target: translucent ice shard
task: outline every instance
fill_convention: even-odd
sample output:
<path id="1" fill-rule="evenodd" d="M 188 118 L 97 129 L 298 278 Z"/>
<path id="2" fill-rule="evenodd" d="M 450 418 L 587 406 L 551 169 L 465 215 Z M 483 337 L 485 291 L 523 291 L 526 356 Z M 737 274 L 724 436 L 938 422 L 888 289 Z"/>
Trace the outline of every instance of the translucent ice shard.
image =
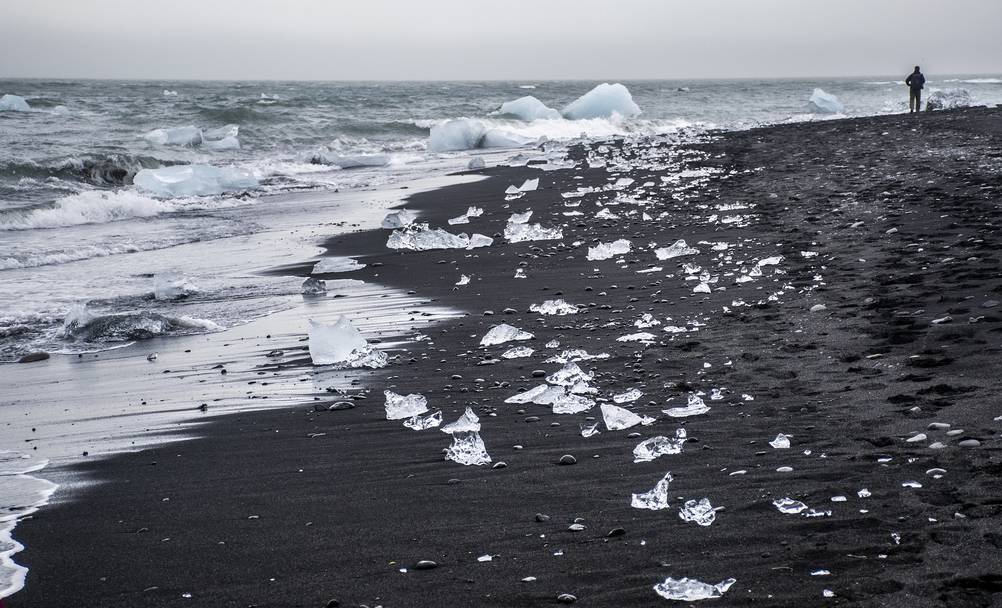
<path id="1" fill-rule="evenodd" d="M 361 263 L 354 259 L 349 257 L 338 257 L 337 256 L 323 258 L 317 262 L 311 272 L 311 274 L 341 273 L 355 271 L 365 268 L 366 264 Z"/>
<path id="2" fill-rule="evenodd" d="M 680 239 L 666 248 L 660 248 L 655 250 L 655 254 L 659 260 L 665 260 L 687 255 L 697 254 L 700 250 L 688 246 L 685 240 Z"/>
<path id="3" fill-rule="evenodd" d="M 480 431 L 481 426 L 478 418 L 471 408 L 467 407 L 463 415 L 454 422 L 441 427 L 442 432 L 450 433 Z"/>
<path id="4" fill-rule="evenodd" d="M 475 233 L 470 238 L 470 240 L 467 249 L 474 249 L 484 247 L 490 247 L 493 243 L 493 238 L 481 234 Z"/>
<path id="5" fill-rule="evenodd" d="M 534 304 L 530 306 L 530 311 L 545 315 L 556 315 L 560 316 L 574 314 L 578 313 L 578 307 L 561 299 L 547 300 L 540 304 Z"/>
<path id="6" fill-rule="evenodd" d="M 710 526 L 715 519 L 715 515 L 716 511 L 707 498 L 703 498 L 698 501 L 694 500 L 687 500 L 680 509 L 679 515 L 684 521 L 696 523 L 701 526 Z"/>
<path id="7" fill-rule="evenodd" d="M 633 450 L 634 460 L 635 463 L 651 461 L 663 455 L 668 455 L 677 454 L 682 452 L 684 443 L 687 439 L 687 434 L 685 429 L 679 427 L 674 438 L 662 436 L 658 436 L 650 438 L 639 443 Z"/>
<path id="8" fill-rule="evenodd" d="M 594 373 L 584 371 L 575 362 L 567 362 L 561 369 L 546 377 L 546 381 L 552 384 L 563 386 L 572 386 L 580 382 L 590 382 L 594 377 Z"/>
<path id="9" fill-rule="evenodd" d="M 321 295 L 327 293 L 326 285 L 326 281 L 320 280 L 310 277 L 304 281 L 301 287 L 301 291 L 303 295 Z"/>
<path id="10" fill-rule="evenodd" d="M 720 598 L 736 581 L 733 577 L 715 585 L 711 585 L 697 580 L 688 578 L 676 579 L 669 577 L 663 582 L 655 585 L 654 590 L 660 596 L 669 600 L 689 602 L 706 599 Z"/>
<path id="11" fill-rule="evenodd" d="M 694 394 L 689 394 L 687 400 L 687 405 L 684 407 L 671 408 L 663 410 L 664 413 L 674 418 L 686 417 L 703 414 L 709 411 L 710 407 L 706 406 L 702 398 Z"/>
<path id="12" fill-rule="evenodd" d="M 523 224 L 527 223 L 533 214 L 533 210 L 529 210 L 522 213 L 516 213 L 511 215 L 508 221 L 509 224 Z"/>
<path id="13" fill-rule="evenodd" d="M 774 506 L 782 513 L 787 514 L 798 514 L 808 509 L 808 507 L 805 503 L 786 497 L 787 498 L 778 499 L 773 501 Z"/>
<path id="14" fill-rule="evenodd" d="M 490 346 L 500 344 L 511 341 L 520 341 L 533 339 L 534 335 L 507 324 L 501 324 L 491 328 L 481 340 L 481 346 Z"/>
<path id="15" fill-rule="evenodd" d="M 562 228 L 546 228 L 539 224 L 508 223 L 505 228 L 504 232 L 504 236 L 509 242 L 514 243 L 527 241 L 546 240 L 558 240 L 563 238 L 562 232 Z"/>
<path id="16" fill-rule="evenodd" d="M 528 179 L 524 181 L 522 185 L 518 188 L 520 192 L 525 192 L 534 191 L 538 188 L 539 182 L 539 177 L 534 179 Z"/>
<path id="17" fill-rule="evenodd" d="M 644 313 L 641 318 L 634 322 L 634 324 L 637 328 L 644 329 L 655 326 L 660 325 L 660 321 L 655 318 L 649 313 Z"/>
<path id="18" fill-rule="evenodd" d="M 646 425 L 652 424 L 656 420 L 645 416 L 642 417 L 624 408 L 614 405 L 605 403 L 601 405 L 602 416 L 607 429 L 611 431 L 628 429 L 639 424 Z"/>
<path id="19" fill-rule="evenodd" d="M 631 506 L 638 509 L 659 510 L 666 509 L 670 507 L 668 493 L 669 485 L 673 480 L 672 474 L 669 471 L 649 492 L 632 495 Z"/>
<path id="20" fill-rule="evenodd" d="M 414 417 L 426 413 L 428 410 L 426 398 L 419 394 L 400 395 L 388 390 L 384 390 L 385 402 L 386 419 L 391 420 L 396 420 Z"/>
<path id="21" fill-rule="evenodd" d="M 774 266 L 779 264 L 784 258 L 784 256 L 772 256 L 759 260 L 756 265 L 759 267 L 770 266 Z"/>
<path id="22" fill-rule="evenodd" d="M 600 433 L 598 427 L 599 423 L 597 421 L 589 423 L 583 423 L 580 425 L 582 437 L 586 438 Z"/>
<path id="23" fill-rule="evenodd" d="M 610 118 L 616 115 L 626 118 L 632 118 L 638 116 L 641 112 L 640 107 L 636 104 L 627 88 L 619 83 L 601 83 L 562 109 L 562 113 L 565 118 L 572 120 L 603 118 Z"/>
<path id="24" fill-rule="evenodd" d="M 810 110 L 815 113 L 824 113 L 831 114 L 842 113 L 845 111 L 845 107 L 835 95 L 830 94 L 819 88 L 815 88 L 809 100 L 808 105 Z"/>
<path id="25" fill-rule="evenodd" d="M 594 247 L 589 247 L 587 254 L 587 259 L 591 261 L 595 261 L 608 259 L 618 255 L 629 253 L 632 247 L 632 243 L 628 240 L 624 239 L 620 239 L 610 243 L 600 243 Z"/>
<path id="26" fill-rule="evenodd" d="M 591 355 L 582 349 L 568 349 L 545 360 L 545 363 L 566 363 L 570 361 L 582 361 L 594 359 L 606 359 L 611 356 L 606 353 L 601 353 L 597 355 Z M 547 347 L 555 348 L 559 347 L 559 343 L 555 346 L 551 346 L 547 345 Z"/>
<path id="27" fill-rule="evenodd" d="M 635 401 L 641 397 L 643 393 L 637 389 L 631 389 L 623 393 L 617 394 L 612 397 L 614 403 L 618 404 L 631 402 Z"/>
<path id="28" fill-rule="evenodd" d="M 541 405 L 551 405 L 557 400 L 565 396 L 567 393 L 565 387 L 551 386 L 543 384 L 522 393 L 512 396 L 505 400 L 505 403 L 513 403 L 517 404 L 526 403 L 533 403 Z"/>
<path id="29" fill-rule="evenodd" d="M 552 410 L 554 414 L 573 414 L 583 412 L 592 408 L 596 403 L 592 400 L 579 395 L 569 394 L 565 394 L 556 398 L 552 404 Z"/>
<path id="30" fill-rule="evenodd" d="M 455 284 L 457 286 L 463 286 L 469 284 L 471 279 L 468 275 L 462 274 L 460 278 Z"/>
<path id="31" fill-rule="evenodd" d="M 622 336 L 616 339 L 617 342 L 637 342 L 650 343 L 656 341 L 657 337 L 653 334 L 648 332 L 637 332 L 639 333 L 630 334 Z"/>
<path id="32" fill-rule="evenodd" d="M 769 443 L 773 448 L 778 449 L 787 449 L 791 447 L 790 438 L 782 433 L 779 433 L 774 440 L 770 441 Z"/>
<path id="33" fill-rule="evenodd" d="M 464 431 L 453 433 L 453 444 L 446 450 L 445 458 L 466 466 L 474 465 L 478 466 L 489 464 L 492 460 L 478 431 Z"/>
<path id="34" fill-rule="evenodd" d="M 507 359 L 522 358 L 529 357 L 534 353 L 534 349 L 522 346 L 518 346 L 509 349 L 501 354 L 501 358 Z"/>
<path id="35" fill-rule="evenodd" d="M 438 427 L 442 424 L 443 417 L 442 410 L 436 412 L 422 416 L 423 415 L 416 415 L 406 419 L 403 424 L 405 427 L 419 431 Z"/>
<path id="36" fill-rule="evenodd" d="M 437 249 L 466 249 L 470 244 L 470 238 L 465 234 L 456 235 L 440 229 L 431 229 L 427 223 L 417 223 L 408 225 L 391 233 L 386 245 L 390 249 L 421 251 Z"/>
<path id="37" fill-rule="evenodd" d="M 388 358 L 382 352 L 372 348 L 346 317 L 341 316 L 332 324 L 325 324 L 309 320 L 309 350 L 312 361 L 315 365 L 339 365 L 352 368 L 366 367 L 371 368 L 385 367 Z"/>

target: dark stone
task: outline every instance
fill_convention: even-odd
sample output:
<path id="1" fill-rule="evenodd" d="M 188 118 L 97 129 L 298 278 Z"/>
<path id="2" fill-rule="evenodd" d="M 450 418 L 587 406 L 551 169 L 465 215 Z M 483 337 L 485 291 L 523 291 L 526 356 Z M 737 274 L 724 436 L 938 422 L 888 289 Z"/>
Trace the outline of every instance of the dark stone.
<path id="1" fill-rule="evenodd" d="M 431 560 L 421 560 L 416 563 L 413 567 L 414 570 L 428 570 L 433 569 L 438 567 L 437 563 Z"/>
<path id="2" fill-rule="evenodd" d="M 20 363 L 28 363 L 46 360 L 50 358 L 49 353 L 41 351 L 27 354 L 19 358 L 17 362 Z"/>
<path id="3" fill-rule="evenodd" d="M 558 464 L 563 465 L 571 465 L 576 464 L 577 461 L 575 457 L 571 455 L 563 455 L 559 460 Z"/>

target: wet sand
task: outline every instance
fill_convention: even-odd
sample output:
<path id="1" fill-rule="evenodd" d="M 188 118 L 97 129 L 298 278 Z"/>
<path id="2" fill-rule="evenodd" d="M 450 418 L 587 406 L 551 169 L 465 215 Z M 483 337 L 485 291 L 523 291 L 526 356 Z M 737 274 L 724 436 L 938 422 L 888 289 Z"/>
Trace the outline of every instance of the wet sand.
<path id="1" fill-rule="evenodd" d="M 488 180 L 417 194 L 407 204 L 433 226 L 494 235 L 493 248 L 395 253 L 384 248 L 388 231 L 359 232 L 330 239 L 330 254 L 356 256 L 369 267 L 347 276 L 409 291 L 469 315 L 433 327 L 391 366 L 366 376 L 355 409 L 317 412 L 315 406 L 335 400 L 328 392 L 301 406 L 225 416 L 211 421 L 197 439 L 81 464 L 76 472 L 97 484 L 19 524 L 15 536 L 28 547 L 14 559 L 30 568 L 25 589 L 6 601 L 11 606 L 532 606 L 556 604 L 563 593 L 585 606 L 668 605 L 651 588 L 666 577 L 737 581 L 714 606 L 992 606 L 1002 600 L 1000 563 L 998 362 L 1002 196 L 1002 110 L 970 110 L 789 125 L 721 135 L 711 142 L 680 149 L 666 144 L 590 146 L 573 154 L 607 159 L 606 167 L 542 172 L 529 168 L 487 169 Z M 506 398 L 543 382 L 532 373 L 560 369 L 542 360 L 568 347 L 612 355 L 583 363 L 603 399 L 635 387 L 644 395 L 628 408 L 659 419 L 652 425 L 582 437 L 580 425 L 602 414 L 553 415 L 546 406 L 504 404 Z M 437 430 L 415 432 L 385 418 L 381 392 L 420 393 L 451 422 L 469 405 L 480 417 L 486 447 L 498 467 L 462 467 L 441 457 L 451 438 Z M 513 344 L 479 348 L 485 331 L 502 321 L 534 333 L 534 356 L 483 365 Z M 563 239 L 507 244 L 500 237 L 509 214 L 532 209 L 532 223 L 563 226 Z M 682 428 L 689 434 L 683 453 L 634 464 L 631 450 L 643 439 Z M 646 492 L 670 470 L 672 508 L 655 512 L 630 507 L 631 493 Z M 708 528 L 682 521 L 676 506 L 705 497 L 722 509 Z M 709 413 L 675 420 L 661 412 L 702 390 Z M 587 246 L 630 238 L 634 251 L 608 260 L 587 261 Z M 541 316 L 528 307 L 556 297 L 584 307 L 574 316 Z M 303 365 L 305 342 L 288 335 L 281 362 L 249 361 L 244 365 Z M 666 247 L 678 238 L 700 253 L 659 262 L 648 244 Z M 559 195 L 582 186 L 603 186 L 627 176 L 632 185 L 567 200 Z M 828 515 L 781 514 L 772 502 L 788 496 Z M 699 265 L 712 291 L 695 294 L 682 264 Z M 539 176 L 540 188 L 506 204 L 504 189 Z M 622 193 L 640 201 L 605 206 L 621 219 L 595 219 L 596 201 L 613 202 Z M 486 210 L 466 226 L 446 226 L 472 204 Z M 734 283 L 763 259 L 783 257 L 747 282 Z M 615 341 L 640 330 L 658 335 L 651 344 Z M 643 330 L 633 324 L 646 312 L 662 323 Z M 770 447 L 778 432 L 791 436 L 790 450 Z M 412 569 L 420 559 L 438 563 L 432 570 Z M 576 457 L 573 466 L 557 465 L 563 454 Z M 662 331 L 665 325 L 687 327 L 683 334 Z M 473 277 L 469 285 L 454 286 L 462 273 Z"/>

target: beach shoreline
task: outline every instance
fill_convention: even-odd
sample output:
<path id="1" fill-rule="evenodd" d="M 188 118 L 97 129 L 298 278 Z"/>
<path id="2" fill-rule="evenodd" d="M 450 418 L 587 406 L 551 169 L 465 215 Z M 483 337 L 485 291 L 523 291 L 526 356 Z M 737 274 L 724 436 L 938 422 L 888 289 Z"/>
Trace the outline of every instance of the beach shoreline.
<path id="1" fill-rule="evenodd" d="M 193 439 L 73 465 L 74 475 L 99 483 L 20 522 L 14 535 L 27 547 L 14 560 L 29 567 L 26 588 L 6 600 L 10 608 L 86 602 L 96 606 L 372 606 L 528 606 L 554 603 L 565 592 L 584 605 L 647 605 L 661 601 L 651 588 L 668 577 L 737 582 L 724 594 L 726 605 L 989 605 L 999 597 L 997 511 L 990 488 L 1000 465 L 996 392 L 998 269 L 1002 110 L 979 109 L 828 121 L 715 134 L 710 142 L 679 146 L 667 139 L 590 143 L 571 150 L 579 168 L 542 172 L 526 166 L 483 170 L 486 179 L 415 194 L 405 203 L 432 226 L 493 236 L 492 248 L 399 253 L 385 249 L 387 230 L 341 233 L 323 243 L 331 255 L 350 255 L 369 266 L 348 276 L 393 289 L 467 315 L 435 323 L 390 367 L 366 374 L 366 393 L 351 410 L 317 412 L 313 403 L 211 418 Z M 536 372 L 561 368 L 543 359 L 575 347 L 611 357 L 583 362 L 604 399 L 635 387 L 644 396 L 628 407 L 659 419 L 654 425 L 582 437 L 579 425 L 601 420 L 600 410 L 558 416 L 537 405 L 504 404 L 505 399 L 543 382 Z M 488 453 L 505 467 L 465 467 L 441 459 L 450 438 L 434 429 L 417 433 L 385 419 L 380 394 L 420 392 L 451 422 L 468 406 L 480 416 Z M 563 239 L 508 244 L 503 237 L 507 217 L 530 209 L 543 226 L 563 226 Z M 483 333 L 501 322 L 535 333 L 528 359 L 499 359 L 510 344 L 479 348 Z M 632 463 L 631 451 L 642 438 L 673 433 L 688 430 L 684 452 L 644 463 Z M 677 497 L 708 498 L 723 509 L 708 528 L 680 520 Z M 629 494 L 648 490 L 671 470 L 671 510 L 631 509 Z M 303 344 L 292 332 L 282 336 L 283 364 L 308 374 Z M 663 413 L 699 391 L 711 409 L 706 414 L 675 420 Z M 531 305 L 558 298 L 582 306 L 576 315 L 549 317 L 529 311 Z M 589 246 L 630 239 L 632 251 L 604 260 L 585 259 Z M 700 252 L 659 261 L 650 243 L 666 248 L 680 238 Z M 772 502 L 787 497 L 811 506 L 819 517 L 781 514 Z M 539 177 L 540 188 L 505 202 L 505 187 Z M 465 225 L 447 225 L 472 205 L 485 211 Z M 262 347 L 256 358 L 237 363 L 248 371 L 267 369 Z M 788 451 L 768 446 L 779 432 L 792 439 Z M 651 331 L 654 339 L 622 342 L 617 337 Z M 657 318 L 659 326 L 636 327 L 644 312 Z M 434 560 L 438 568 L 413 570 L 420 560 Z M 574 466 L 557 465 L 564 454 L 576 457 Z"/>

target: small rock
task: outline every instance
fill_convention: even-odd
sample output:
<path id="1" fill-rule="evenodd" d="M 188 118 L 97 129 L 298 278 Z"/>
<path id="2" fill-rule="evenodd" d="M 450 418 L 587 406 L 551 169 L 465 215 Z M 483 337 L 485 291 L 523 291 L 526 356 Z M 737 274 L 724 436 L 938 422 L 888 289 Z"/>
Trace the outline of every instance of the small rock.
<path id="1" fill-rule="evenodd" d="M 491 467 L 494 469 L 502 469 L 507 467 L 507 464 L 503 461 L 498 461 Z"/>
<path id="2" fill-rule="evenodd" d="M 946 430 L 950 429 L 951 425 L 947 423 L 933 422 L 928 425 L 928 430 Z"/>
<path id="3" fill-rule="evenodd" d="M 18 363 L 28 363 L 46 360 L 50 358 L 49 353 L 42 351 L 27 354 L 23 356 L 18 359 Z"/>
<path id="4" fill-rule="evenodd" d="M 568 604 L 573 603 L 577 601 L 577 597 L 571 594 L 563 593 L 557 597 L 557 602 Z"/>
<path id="5" fill-rule="evenodd" d="M 537 422 L 541 419 L 537 416 L 529 416 L 524 419 L 527 423 L 535 422 Z"/>
<path id="6" fill-rule="evenodd" d="M 612 538 L 621 536 L 625 536 L 626 532 L 624 528 L 615 528 L 610 530 L 606 537 Z"/>
<path id="7" fill-rule="evenodd" d="M 958 444 L 960 447 L 969 448 L 977 447 L 981 445 L 981 442 L 979 440 L 971 438 L 972 439 L 967 439 L 961 440 Z"/>
<path id="8" fill-rule="evenodd" d="M 532 377 L 544 377 L 548 374 L 543 370 L 534 370 L 530 373 Z"/>
<path id="9" fill-rule="evenodd" d="M 536 513 L 535 516 L 535 520 L 538 522 L 547 522 L 551 520 L 550 516 L 542 513 Z"/>
<path id="10" fill-rule="evenodd" d="M 818 304 L 811 306 L 810 311 L 811 312 L 819 312 L 824 311 L 828 308 L 823 304 Z"/>
<path id="11" fill-rule="evenodd" d="M 421 560 L 416 563 L 413 567 L 414 570 L 428 570 L 433 569 L 438 567 L 437 563 L 431 560 Z"/>
<path id="12" fill-rule="evenodd" d="M 571 465 L 576 464 L 577 460 L 574 456 L 568 454 L 564 454 L 559 460 L 558 464 L 563 465 Z"/>

